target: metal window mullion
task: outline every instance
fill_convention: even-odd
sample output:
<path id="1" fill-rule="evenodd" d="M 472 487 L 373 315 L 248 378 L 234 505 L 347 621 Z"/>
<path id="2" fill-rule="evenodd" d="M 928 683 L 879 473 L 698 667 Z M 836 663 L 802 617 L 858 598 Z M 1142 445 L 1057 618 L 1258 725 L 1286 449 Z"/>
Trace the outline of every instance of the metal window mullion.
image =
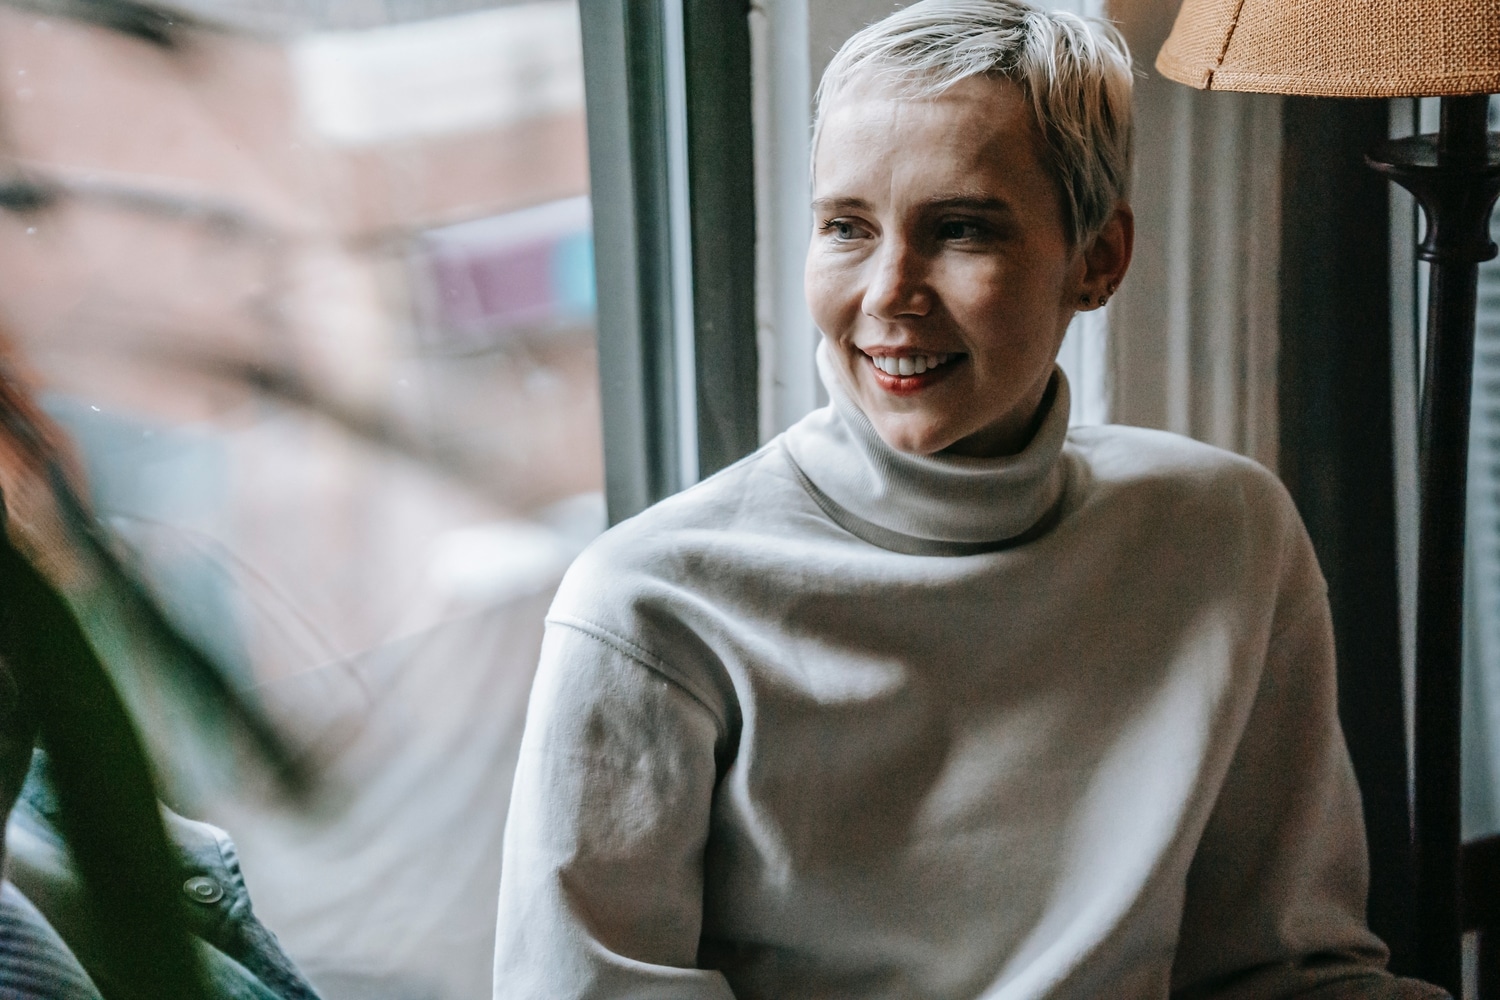
<path id="1" fill-rule="evenodd" d="M 698 469 L 705 477 L 755 450 L 759 443 L 759 387 L 755 289 L 756 259 L 755 191 L 750 6 L 746 0 L 668 0 L 682 5 L 687 93 L 688 167 L 691 196 L 692 265 Z"/>
<path id="2" fill-rule="evenodd" d="M 696 333 L 691 161 L 685 27 L 682 0 L 660 0 L 663 28 L 662 61 L 665 85 L 665 110 L 664 131 L 666 139 L 667 205 L 672 296 L 673 353 L 675 377 L 674 405 L 677 413 L 677 456 L 679 489 L 700 479 L 697 390 Z"/>
<path id="3" fill-rule="evenodd" d="M 735 461 L 758 445 L 758 385 L 755 328 L 755 222 L 748 4 L 734 0 L 588 0 L 581 5 L 598 302 L 599 356 L 608 506 L 612 523 Z"/>
<path id="4" fill-rule="evenodd" d="M 580 4 L 595 250 L 598 345 L 607 504 L 611 523 L 626 518 L 681 487 L 670 227 L 663 8 L 658 4 L 623 0 L 590 0 Z"/>

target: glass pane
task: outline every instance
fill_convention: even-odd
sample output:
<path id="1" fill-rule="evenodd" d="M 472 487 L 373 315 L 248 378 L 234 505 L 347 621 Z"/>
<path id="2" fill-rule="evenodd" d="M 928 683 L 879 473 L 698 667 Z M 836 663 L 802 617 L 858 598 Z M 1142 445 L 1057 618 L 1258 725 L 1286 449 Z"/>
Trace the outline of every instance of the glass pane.
<path id="1" fill-rule="evenodd" d="M 1480 264 L 1470 442 L 1466 574 L 1464 713 L 1463 728 L 1463 828 L 1467 840 L 1500 832 L 1500 260 Z M 1491 100 L 1491 128 L 1500 127 L 1500 101 Z M 1491 220 L 1491 236 L 1500 240 L 1500 214 L 1498 210 Z"/>
<path id="2" fill-rule="evenodd" d="M 307 811 L 244 787 L 227 790 L 177 741 L 170 710 L 152 715 L 154 740 L 167 749 L 172 804 L 228 829 L 238 843 L 257 911 L 328 998 L 431 1000 L 487 996 L 500 848 L 511 774 L 545 610 L 562 569 L 604 524 L 581 56 L 576 2 L 319 4 L 298 0 L 200 0 L 193 21 L 103 1 L 75 7 L 0 9 L 0 334 L 18 366 L 33 375 L 48 411 L 73 434 L 96 510 L 120 533 L 180 622 L 329 766 L 334 785 Z M 128 658 L 128 638 L 103 631 L 97 641 Z"/>

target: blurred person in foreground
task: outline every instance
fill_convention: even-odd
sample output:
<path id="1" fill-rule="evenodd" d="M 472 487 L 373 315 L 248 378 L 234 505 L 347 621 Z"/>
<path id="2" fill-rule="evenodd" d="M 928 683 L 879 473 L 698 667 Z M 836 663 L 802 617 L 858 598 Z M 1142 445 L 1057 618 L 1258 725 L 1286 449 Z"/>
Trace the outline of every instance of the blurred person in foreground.
<path id="1" fill-rule="evenodd" d="M 1129 55 L 1112 27 L 1014 0 L 925 0 L 855 34 L 832 61 L 819 90 L 806 296 L 822 336 L 817 362 L 831 402 L 740 463 L 606 533 L 570 569 L 552 608 L 514 789 L 504 857 L 495 976 L 496 998 L 1126 998 L 1439 997 L 1442 991 L 1386 973 L 1384 947 L 1364 923 L 1367 866 L 1358 792 L 1336 716 L 1333 648 L 1324 582 L 1293 504 L 1275 477 L 1251 461 L 1171 434 L 1124 427 L 1068 428 L 1069 388 L 1054 359 L 1074 313 L 1100 308 L 1123 280 L 1131 257 Z"/>

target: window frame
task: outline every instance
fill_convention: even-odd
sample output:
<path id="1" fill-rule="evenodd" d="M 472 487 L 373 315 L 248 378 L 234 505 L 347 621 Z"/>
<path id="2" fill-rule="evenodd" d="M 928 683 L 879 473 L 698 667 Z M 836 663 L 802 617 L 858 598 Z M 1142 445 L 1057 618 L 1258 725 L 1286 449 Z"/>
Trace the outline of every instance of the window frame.
<path id="1" fill-rule="evenodd" d="M 580 4 L 593 210 L 606 494 L 610 523 L 616 523 L 752 452 L 759 444 L 754 161 L 749 3 L 720 0 L 591 0 Z"/>

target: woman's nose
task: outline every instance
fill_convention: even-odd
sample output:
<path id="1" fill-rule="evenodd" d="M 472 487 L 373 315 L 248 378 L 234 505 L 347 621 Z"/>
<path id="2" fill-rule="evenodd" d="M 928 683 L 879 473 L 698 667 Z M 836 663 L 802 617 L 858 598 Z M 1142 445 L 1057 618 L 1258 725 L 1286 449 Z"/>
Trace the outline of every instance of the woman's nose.
<path id="1" fill-rule="evenodd" d="M 932 297 L 925 262 L 912 246 L 904 241 L 885 242 L 869 262 L 869 278 L 862 304 L 863 312 L 877 319 L 892 320 L 903 316 L 924 315 L 930 310 Z"/>

